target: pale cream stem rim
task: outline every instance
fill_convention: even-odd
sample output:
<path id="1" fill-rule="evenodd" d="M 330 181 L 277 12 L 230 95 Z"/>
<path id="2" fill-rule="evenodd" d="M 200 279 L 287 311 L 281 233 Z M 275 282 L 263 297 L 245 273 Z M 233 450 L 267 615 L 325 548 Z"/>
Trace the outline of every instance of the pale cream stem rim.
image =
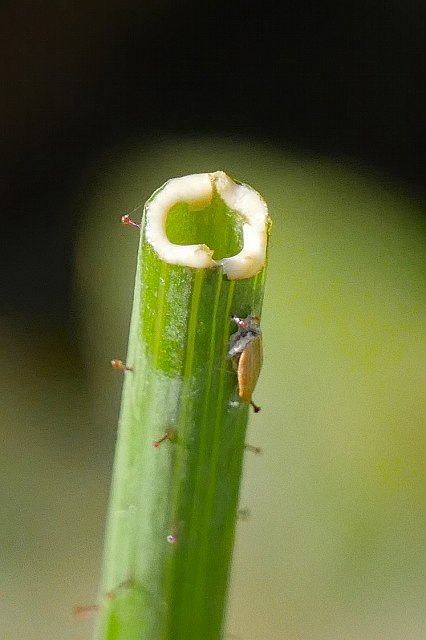
<path id="1" fill-rule="evenodd" d="M 252 277 L 264 266 L 266 257 L 268 214 L 266 203 L 256 191 L 247 185 L 238 185 L 222 171 L 194 174 L 169 180 L 146 206 L 146 238 L 161 259 L 167 263 L 200 269 L 216 267 L 221 267 L 229 279 L 240 279 Z M 165 229 L 167 214 L 174 205 L 181 202 L 186 202 L 191 210 L 196 211 L 204 209 L 209 205 L 215 192 L 219 195 L 228 207 L 239 214 L 243 221 L 243 249 L 236 255 L 218 260 L 213 260 L 213 251 L 205 244 L 180 245 L 170 242 Z"/>

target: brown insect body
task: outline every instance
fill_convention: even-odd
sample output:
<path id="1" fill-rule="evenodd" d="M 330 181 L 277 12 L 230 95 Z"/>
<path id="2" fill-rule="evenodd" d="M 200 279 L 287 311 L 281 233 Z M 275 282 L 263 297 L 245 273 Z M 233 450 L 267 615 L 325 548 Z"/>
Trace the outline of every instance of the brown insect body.
<path id="1" fill-rule="evenodd" d="M 239 397 L 242 402 L 251 404 L 256 413 L 261 409 L 252 401 L 252 395 L 258 379 L 263 361 L 262 338 L 258 317 L 250 315 L 245 318 L 232 317 L 238 326 L 238 331 L 230 337 L 228 356 L 232 360 L 237 373 Z"/>
<path id="2" fill-rule="evenodd" d="M 239 396 L 242 402 L 251 402 L 253 392 L 259 375 L 263 360 L 262 341 L 262 336 L 258 334 L 246 347 L 239 357 L 237 373 L 239 389 Z"/>

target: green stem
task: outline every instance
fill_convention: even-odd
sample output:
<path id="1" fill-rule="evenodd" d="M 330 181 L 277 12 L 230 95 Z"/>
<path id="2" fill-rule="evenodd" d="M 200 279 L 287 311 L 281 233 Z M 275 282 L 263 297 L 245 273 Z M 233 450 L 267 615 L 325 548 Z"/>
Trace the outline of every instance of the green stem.
<path id="1" fill-rule="evenodd" d="M 249 406 L 239 401 L 236 374 L 227 356 L 230 334 L 236 330 L 231 316 L 260 315 L 263 296 L 265 267 L 258 261 L 255 274 L 241 278 L 241 267 L 222 259 L 239 252 L 246 239 L 246 209 L 231 209 L 221 196 L 217 183 L 225 174 L 213 174 L 199 174 L 206 184 L 206 175 L 213 185 L 211 198 L 194 212 L 183 200 L 170 208 L 166 226 L 168 239 L 177 244 L 207 241 L 221 259 L 214 263 L 208 250 L 202 258 L 212 263 L 203 269 L 160 259 L 161 246 L 155 246 L 158 236 L 150 227 L 150 212 L 169 183 L 148 201 L 143 218 L 127 363 L 134 371 L 126 371 L 106 537 L 96 638 L 102 640 L 217 640 L 221 638 L 230 563 L 234 539 L 237 507 Z M 228 182 L 237 189 L 261 200 L 249 187 Z M 170 435 L 157 449 L 152 443 L 166 433 Z M 268 220 L 265 207 L 262 232 L 266 238 Z"/>

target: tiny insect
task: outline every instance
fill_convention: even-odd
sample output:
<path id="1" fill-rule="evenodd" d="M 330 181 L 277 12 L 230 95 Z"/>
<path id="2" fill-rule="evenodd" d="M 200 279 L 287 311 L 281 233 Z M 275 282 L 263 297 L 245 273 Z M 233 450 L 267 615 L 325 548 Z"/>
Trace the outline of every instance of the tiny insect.
<path id="1" fill-rule="evenodd" d="M 176 431 L 173 429 L 167 429 L 163 435 L 157 440 L 153 441 L 153 445 L 156 449 L 157 448 L 161 445 L 161 443 L 167 440 L 172 441 L 175 439 L 176 435 Z"/>
<path id="2" fill-rule="evenodd" d="M 258 379 L 262 364 L 263 359 L 262 342 L 262 336 L 259 324 L 260 317 L 250 314 L 246 318 L 232 317 L 238 328 L 236 332 L 230 336 L 228 354 L 228 358 L 232 360 L 233 365 L 237 372 L 239 397 L 242 402 L 251 404 L 255 413 L 260 412 L 260 407 L 255 404 L 252 399 L 252 394 Z"/>
<path id="3" fill-rule="evenodd" d="M 82 606 L 78 605 L 73 608 L 73 616 L 77 619 L 84 620 L 89 619 L 95 616 L 99 609 L 99 604 L 93 605 L 84 605 Z M 135 583 L 132 579 L 121 582 L 118 586 L 104 594 L 104 600 L 113 600 L 120 591 L 131 587 Z"/>
<path id="4" fill-rule="evenodd" d="M 141 224 L 132 219 L 129 214 L 126 214 L 121 217 L 121 223 L 126 226 L 132 226 L 136 228 L 141 228 Z"/>
<path id="5" fill-rule="evenodd" d="M 111 366 L 115 369 L 121 370 L 124 371 L 133 371 L 133 368 L 128 366 L 122 361 L 118 359 L 114 359 L 112 360 L 111 361 Z"/>
<path id="6" fill-rule="evenodd" d="M 256 454 L 260 454 L 262 453 L 262 449 L 260 447 L 251 445 L 247 443 L 246 442 L 244 446 L 245 450 L 246 450 Z"/>

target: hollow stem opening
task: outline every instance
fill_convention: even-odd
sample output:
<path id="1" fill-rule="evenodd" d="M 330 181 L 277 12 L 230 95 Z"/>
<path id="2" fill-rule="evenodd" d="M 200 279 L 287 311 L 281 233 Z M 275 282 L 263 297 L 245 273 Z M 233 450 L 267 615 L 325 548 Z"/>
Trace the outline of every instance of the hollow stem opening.
<path id="1" fill-rule="evenodd" d="M 243 222 L 241 217 L 237 212 L 230 210 L 219 196 L 215 195 L 207 207 L 198 211 L 191 210 L 187 203 L 179 203 L 173 206 L 167 215 L 166 224 L 166 234 L 170 242 L 181 245 L 200 244 L 207 245 L 213 252 L 212 257 L 216 260 L 233 256 L 240 252 L 243 247 Z"/>

